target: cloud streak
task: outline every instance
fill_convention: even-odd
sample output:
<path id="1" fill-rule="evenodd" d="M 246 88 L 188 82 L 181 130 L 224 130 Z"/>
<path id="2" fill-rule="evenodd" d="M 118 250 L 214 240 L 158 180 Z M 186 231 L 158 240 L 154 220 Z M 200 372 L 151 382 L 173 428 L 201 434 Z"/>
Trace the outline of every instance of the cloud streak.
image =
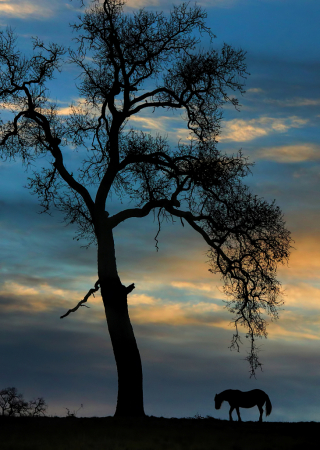
<path id="1" fill-rule="evenodd" d="M 169 139 L 175 142 L 180 140 L 184 142 L 188 141 L 191 135 L 189 130 L 186 126 L 182 128 L 183 121 L 181 117 L 162 116 L 154 118 L 150 117 L 132 116 L 128 124 L 130 126 L 132 125 L 136 128 L 147 130 L 154 133 L 160 133 L 164 136 L 167 135 Z"/>
<path id="2" fill-rule="evenodd" d="M 24 19 L 27 18 L 48 18 L 52 16 L 52 10 L 48 6 L 44 6 L 42 2 L 35 1 L 31 2 L 25 1 L 12 0 L 8 2 L 4 0 L 0 0 L 0 14 L 5 17 Z"/>
<path id="3" fill-rule="evenodd" d="M 172 8 L 172 4 L 177 5 L 181 3 L 179 0 L 164 1 L 158 0 L 128 0 L 126 6 L 128 8 L 136 9 L 154 7 L 161 7 L 161 10 L 165 9 L 166 10 Z M 239 2 L 239 0 L 202 0 L 197 3 L 202 7 L 211 8 L 217 7 L 224 8 L 229 8 Z"/>
<path id="4" fill-rule="evenodd" d="M 264 101 L 267 103 L 273 104 L 279 107 L 302 107 L 319 106 L 320 104 L 320 99 L 305 98 L 297 97 L 298 98 L 288 99 L 265 99 Z"/>
<path id="5" fill-rule="evenodd" d="M 268 148 L 262 148 L 258 150 L 255 154 L 259 159 L 265 159 L 275 161 L 281 163 L 296 163 L 306 161 L 316 161 L 320 160 L 320 146 L 315 144 L 304 143 L 306 144 L 298 144 L 272 147 Z"/>
<path id="6" fill-rule="evenodd" d="M 303 119 L 296 116 L 292 116 L 287 118 L 283 118 L 261 117 L 257 119 L 244 120 L 242 119 L 235 119 L 224 122 L 219 139 L 222 142 L 226 142 L 230 141 L 241 142 L 250 141 L 262 137 L 277 133 L 284 133 L 293 128 L 300 128 L 304 126 L 308 123 L 308 119 Z"/>

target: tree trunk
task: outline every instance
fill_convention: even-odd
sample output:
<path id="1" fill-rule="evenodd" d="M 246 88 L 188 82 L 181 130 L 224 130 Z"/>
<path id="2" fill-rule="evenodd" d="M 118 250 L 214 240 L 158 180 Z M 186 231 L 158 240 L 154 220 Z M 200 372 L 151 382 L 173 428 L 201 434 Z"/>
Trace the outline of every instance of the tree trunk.
<path id="1" fill-rule="evenodd" d="M 130 320 L 128 311 L 127 296 L 133 287 L 126 288 L 121 283 L 117 270 L 112 229 L 104 227 L 98 237 L 98 273 L 107 322 L 112 344 L 117 367 L 118 377 L 118 395 L 115 416 L 144 416 L 143 395 L 143 380 L 141 360 L 140 355 Z"/>

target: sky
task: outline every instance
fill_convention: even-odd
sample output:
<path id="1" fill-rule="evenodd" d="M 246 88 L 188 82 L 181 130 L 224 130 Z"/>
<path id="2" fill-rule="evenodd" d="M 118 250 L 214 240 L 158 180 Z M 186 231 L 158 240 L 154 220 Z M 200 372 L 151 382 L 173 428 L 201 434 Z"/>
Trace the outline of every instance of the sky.
<path id="1" fill-rule="evenodd" d="M 260 341 L 262 369 L 254 379 L 249 377 L 245 335 L 239 353 L 228 349 L 233 332 L 231 315 L 224 307 L 221 280 L 207 271 L 207 246 L 199 234 L 177 222 L 164 224 L 159 239 L 159 252 L 155 247 L 156 224 L 152 215 L 121 224 L 115 231 L 116 253 L 119 272 L 125 286 L 135 282 L 136 288 L 129 296 L 129 310 L 142 359 L 144 378 L 145 412 L 149 415 L 171 417 L 211 416 L 222 419 L 228 419 L 228 408 L 225 403 L 219 411 L 214 409 L 214 395 L 226 389 L 249 390 L 259 388 L 267 392 L 274 407 L 267 421 L 320 421 L 320 232 L 320 135 L 320 2 L 315 0 L 205 0 L 197 2 L 207 10 L 207 23 L 216 37 L 212 45 L 219 49 L 224 42 L 246 51 L 249 76 L 246 81 L 246 93 L 240 99 L 240 112 L 230 107 L 225 108 L 218 148 L 222 152 L 237 153 L 239 149 L 255 164 L 246 182 L 254 193 L 280 206 L 294 242 L 289 264 L 279 267 L 278 276 L 284 290 L 284 303 L 277 321 L 268 324 L 268 337 Z M 15 386 L 29 399 L 43 395 L 49 405 L 48 414 L 62 416 L 81 407 L 78 416 L 106 416 L 114 414 L 117 394 L 117 374 L 100 294 L 90 298 L 88 306 L 62 320 L 60 316 L 78 303 L 97 280 L 96 247 L 85 249 L 74 239 L 75 229 L 62 223 L 61 213 L 52 210 L 52 216 L 41 214 L 37 200 L 25 187 L 29 174 L 18 160 L 14 162 L 0 162 L 0 388 Z M 45 41 L 71 45 L 73 36 L 69 26 L 79 12 L 79 2 L 59 0 L 0 0 L 0 27 L 14 27 L 22 51 L 30 51 L 30 37 L 36 35 Z M 186 137 L 186 124 L 178 113 L 172 118 L 163 110 L 155 116 L 144 114 L 134 119 L 134 126 L 145 131 L 163 133 L 173 145 Z M 75 84 L 76 70 L 67 65 L 50 86 L 51 97 L 56 100 L 61 115 L 67 113 L 71 103 L 80 99 Z M 129 13 L 141 7 L 168 12 L 177 1 L 157 0 L 129 0 L 125 10 Z M 241 410 L 243 420 L 258 420 L 258 409 Z M 121 206 L 114 198 L 109 210 L 114 211 Z"/>

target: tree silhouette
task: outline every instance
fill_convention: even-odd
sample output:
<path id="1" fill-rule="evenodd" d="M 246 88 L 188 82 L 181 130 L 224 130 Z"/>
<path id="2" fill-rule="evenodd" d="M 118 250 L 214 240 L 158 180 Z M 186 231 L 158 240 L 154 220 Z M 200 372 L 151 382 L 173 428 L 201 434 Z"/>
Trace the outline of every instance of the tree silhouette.
<path id="1" fill-rule="evenodd" d="M 47 405 L 43 397 L 39 397 L 28 402 L 24 400 L 24 398 L 22 394 L 18 392 L 17 388 L 13 387 L 9 387 L 0 390 L 0 414 L 3 416 L 8 416 L 12 417 L 21 416 L 30 416 L 35 417 L 44 416 L 46 412 Z"/>
<path id="2" fill-rule="evenodd" d="M 68 62 L 78 66 L 80 81 L 78 88 L 83 102 L 72 106 L 72 112 L 67 116 L 58 115 L 56 105 L 49 101 L 46 84 L 61 67 L 65 53 L 63 47 L 54 44 L 46 45 L 38 38 L 33 40 L 34 53 L 29 59 L 16 50 L 14 35 L 10 29 L 1 33 L 0 50 L 1 74 L 0 95 L 1 103 L 11 110 L 13 119 L 1 124 L 0 144 L 3 158 L 20 157 L 25 165 L 46 154 L 50 166 L 32 174 L 28 187 L 38 194 L 44 212 L 54 207 L 64 212 L 66 222 L 78 224 L 78 236 L 96 244 L 98 253 L 98 281 L 81 302 L 62 317 L 77 309 L 86 302 L 90 295 L 100 288 L 118 372 L 118 393 L 116 415 L 144 416 L 141 361 L 128 312 L 127 297 L 135 285 L 124 286 L 118 275 L 112 229 L 129 218 L 143 218 L 156 209 L 160 223 L 165 218 L 179 218 L 182 224 L 187 223 L 204 238 L 209 247 L 210 270 L 222 276 L 226 292 L 230 297 L 226 307 L 233 313 L 235 329 L 231 346 L 239 347 L 238 325 L 244 326 L 251 341 L 251 351 L 248 357 L 252 373 L 259 367 L 255 338 L 267 335 L 264 311 L 276 318 L 280 285 L 276 278 L 277 265 L 288 259 L 291 239 L 278 207 L 252 195 L 242 181 L 251 169 L 244 155 L 228 156 L 220 153 L 216 146 L 220 126 L 222 106 L 227 102 L 238 108 L 238 101 L 231 91 L 243 93 L 246 74 L 245 53 L 226 44 L 218 51 L 211 48 L 205 50 L 198 47 L 205 35 L 212 42 L 214 36 L 205 23 L 206 13 L 200 6 L 184 4 L 174 7 L 168 17 L 160 12 L 150 12 L 143 9 L 131 15 L 125 14 L 123 0 L 94 1 L 73 26 L 76 36 L 77 50 L 69 50 Z M 165 138 L 130 128 L 130 117 L 145 111 L 151 112 L 159 108 L 181 111 L 190 132 L 190 140 L 171 148 Z M 112 193 L 135 204 L 111 216 L 107 211 L 109 198 Z M 64 160 L 65 151 L 75 148 L 83 158 L 77 174 L 70 172 Z"/>

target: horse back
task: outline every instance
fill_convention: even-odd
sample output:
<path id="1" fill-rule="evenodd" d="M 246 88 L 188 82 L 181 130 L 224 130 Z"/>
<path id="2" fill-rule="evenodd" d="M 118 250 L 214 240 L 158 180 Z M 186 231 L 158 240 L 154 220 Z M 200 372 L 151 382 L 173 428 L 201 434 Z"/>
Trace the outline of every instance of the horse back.
<path id="1" fill-rule="evenodd" d="M 259 404 L 262 406 L 265 402 L 267 398 L 267 394 L 263 391 L 259 389 L 254 389 L 254 390 L 243 392 L 239 390 L 231 390 L 225 391 L 226 395 L 226 399 L 231 406 L 238 406 L 244 408 L 250 408 L 254 406 Z"/>

